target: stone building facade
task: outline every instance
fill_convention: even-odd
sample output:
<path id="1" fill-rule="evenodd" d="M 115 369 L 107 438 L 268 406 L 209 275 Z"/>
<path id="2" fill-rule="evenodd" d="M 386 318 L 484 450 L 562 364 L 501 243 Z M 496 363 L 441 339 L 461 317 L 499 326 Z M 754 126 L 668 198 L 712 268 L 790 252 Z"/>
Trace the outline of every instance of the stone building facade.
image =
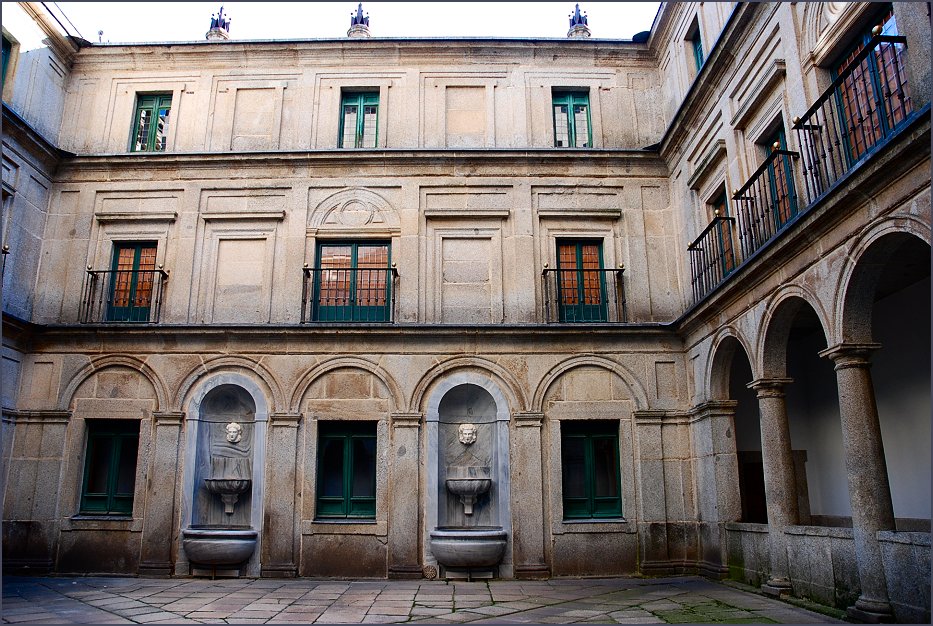
<path id="1" fill-rule="evenodd" d="M 71 36 L 37 3 L 19 3 L 3 13 L 3 545 L 5 570 L 18 572 L 347 577 L 536 577 L 692 573 L 731 578 L 847 609 L 858 619 L 930 620 L 930 21 L 924 3 L 663 3 L 651 31 L 630 41 L 593 38 L 578 14 L 567 39 L 396 39 L 372 37 L 361 11 L 343 40 L 237 41 L 220 15 L 203 42 L 95 45 Z"/>

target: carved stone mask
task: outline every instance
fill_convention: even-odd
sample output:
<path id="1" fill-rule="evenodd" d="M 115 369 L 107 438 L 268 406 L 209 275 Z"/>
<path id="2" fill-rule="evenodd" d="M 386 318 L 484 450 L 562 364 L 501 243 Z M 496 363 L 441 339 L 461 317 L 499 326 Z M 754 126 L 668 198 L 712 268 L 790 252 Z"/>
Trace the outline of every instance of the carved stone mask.
<path id="1" fill-rule="evenodd" d="M 464 423 L 459 426 L 458 431 L 458 437 L 461 444 L 470 445 L 476 441 L 477 435 L 477 429 L 474 424 Z"/>
<path id="2" fill-rule="evenodd" d="M 231 422 L 225 425 L 226 440 L 231 443 L 235 444 L 240 442 L 242 438 L 242 427 L 239 423 Z"/>

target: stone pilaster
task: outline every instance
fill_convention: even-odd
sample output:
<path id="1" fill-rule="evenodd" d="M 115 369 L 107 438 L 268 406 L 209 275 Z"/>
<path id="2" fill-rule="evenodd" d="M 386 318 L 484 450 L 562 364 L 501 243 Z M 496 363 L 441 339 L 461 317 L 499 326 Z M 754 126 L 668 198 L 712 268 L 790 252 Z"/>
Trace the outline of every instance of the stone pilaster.
<path id="1" fill-rule="evenodd" d="M 178 452 L 185 414 L 181 412 L 154 412 L 152 417 L 154 430 L 151 469 L 146 487 L 146 504 L 143 522 L 139 574 L 149 576 L 170 576 L 173 572 L 172 548 L 176 538 L 176 494 L 179 466 Z"/>
<path id="2" fill-rule="evenodd" d="M 542 468 L 542 449 L 541 430 L 544 417 L 543 413 L 515 413 L 512 417 L 513 426 L 511 444 L 511 493 L 517 496 L 512 502 L 512 521 L 514 574 L 516 578 L 545 578 L 551 574 L 545 559 L 544 534 L 545 522 L 543 505 L 544 499 Z"/>
<path id="3" fill-rule="evenodd" d="M 421 523 L 420 508 L 420 427 L 424 416 L 420 413 L 400 413 L 391 414 L 391 433 L 389 457 L 388 504 L 388 574 L 390 578 L 421 578 L 422 566 L 419 552 Z"/>
<path id="4" fill-rule="evenodd" d="M 638 491 L 637 505 L 640 509 L 635 517 L 638 524 L 638 535 L 640 546 L 639 567 L 644 572 L 666 571 L 669 562 L 667 501 L 665 486 L 665 469 L 662 436 L 662 425 L 666 412 L 653 410 L 634 411 L 635 439 L 636 443 L 635 458 L 636 483 Z"/>
<path id="5" fill-rule="evenodd" d="M 297 467 L 297 451 L 298 433 L 301 420 L 301 413 L 274 413 L 269 415 L 269 427 L 267 445 L 265 487 L 265 510 L 261 548 L 262 554 L 260 576 L 265 577 L 295 577 L 297 573 L 296 547 L 297 527 L 296 521 Z"/>
<path id="6" fill-rule="evenodd" d="M 869 354 L 880 344 L 839 344 L 819 353 L 834 362 L 836 371 L 843 444 L 852 516 L 853 532 L 861 589 L 861 593 L 854 607 L 849 608 L 849 614 L 861 621 L 886 621 L 891 619 L 892 614 L 882 562 L 881 548 L 877 538 L 878 531 L 895 530 L 895 521 L 876 403 L 870 371 Z"/>
<path id="7" fill-rule="evenodd" d="M 790 378 L 757 379 L 747 385 L 756 392 L 759 404 L 763 467 L 768 516 L 771 572 L 769 578 L 762 588 L 766 594 L 777 596 L 791 593 L 791 586 L 784 530 L 788 526 L 798 524 L 798 507 L 791 441 L 785 403 L 784 386 L 792 382 Z"/>

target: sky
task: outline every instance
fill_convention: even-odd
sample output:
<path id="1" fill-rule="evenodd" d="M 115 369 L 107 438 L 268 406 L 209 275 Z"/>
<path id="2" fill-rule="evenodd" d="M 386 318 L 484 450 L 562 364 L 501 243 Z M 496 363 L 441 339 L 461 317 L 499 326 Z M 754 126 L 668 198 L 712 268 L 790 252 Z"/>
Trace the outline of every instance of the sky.
<path id="1" fill-rule="evenodd" d="M 566 37 L 574 2 L 363 2 L 363 11 L 370 16 L 370 31 L 373 37 Z M 57 2 L 59 7 L 84 39 L 93 42 L 116 43 L 178 41 L 203 41 L 210 24 L 211 15 L 217 12 L 221 2 Z M 358 2 L 224 2 L 224 13 L 232 19 L 230 29 L 231 39 L 304 39 L 345 37 Z M 586 12 L 593 38 L 629 39 L 637 32 L 649 30 L 660 4 L 656 2 L 581 2 L 581 10 Z"/>

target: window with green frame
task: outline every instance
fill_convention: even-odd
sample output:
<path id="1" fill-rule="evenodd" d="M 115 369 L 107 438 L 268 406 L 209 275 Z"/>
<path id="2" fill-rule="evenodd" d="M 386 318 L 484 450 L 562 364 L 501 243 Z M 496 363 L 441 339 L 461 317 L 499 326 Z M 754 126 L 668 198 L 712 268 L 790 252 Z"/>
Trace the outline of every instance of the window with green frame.
<path id="1" fill-rule="evenodd" d="M 704 56 L 701 36 L 698 27 L 690 38 L 690 42 L 697 73 L 701 69 L 704 63 Z"/>
<path id="2" fill-rule="evenodd" d="M 561 442 L 562 496 L 564 519 L 608 518 L 621 518 L 623 514 L 621 491 L 619 445 L 619 422 L 610 420 L 566 420 L 560 422 Z"/>
<path id="3" fill-rule="evenodd" d="M 134 152 L 144 152 L 165 151 L 167 143 L 167 135 L 172 99 L 171 94 L 153 94 L 145 95 L 139 94 L 137 98 L 134 123 L 130 149 Z"/>
<path id="4" fill-rule="evenodd" d="M 390 320 L 391 287 L 390 272 L 390 244 L 382 242 L 328 242 L 318 244 L 318 268 L 315 273 L 312 306 L 312 319 L 316 321 L 347 321 L 380 322 Z"/>
<path id="5" fill-rule="evenodd" d="M 767 171 L 770 200 L 769 206 L 775 232 L 781 228 L 792 218 L 797 215 L 797 202 L 793 176 L 793 168 L 789 155 L 780 155 L 773 160 L 768 167 Z M 787 151 L 786 136 L 782 123 L 774 132 L 762 139 L 762 147 L 767 159 L 775 149 Z"/>
<path id="6" fill-rule="evenodd" d="M 316 512 L 317 518 L 375 518 L 376 505 L 376 421 L 320 421 L 318 439 L 318 466 Z"/>
<path id="7" fill-rule="evenodd" d="M 554 121 L 555 147 L 587 148 L 592 146 L 590 116 L 587 91 L 559 91 L 555 90 L 552 94 L 552 101 Z"/>
<path id="8" fill-rule="evenodd" d="M 375 148 L 377 144 L 379 96 L 378 92 L 344 92 L 342 95 L 339 140 L 339 148 Z"/>
<path id="9" fill-rule="evenodd" d="M 724 221 L 718 221 L 716 225 L 716 233 L 719 256 L 720 268 L 723 277 L 729 274 L 736 266 L 734 246 L 732 231 L 732 222 Z M 722 190 L 711 203 L 713 210 L 714 216 L 723 217 L 729 217 L 729 208 L 725 189 Z"/>
<path id="10" fill-rule="evenodd" d="M 12 43 L 6 36 L 2 36 L 2 74 L 0 74 L 0 89 L 4 85 L 7 77 L 7 73 L 9 65 L 9 61 L 12 53 Z"/>
<path id="11" fill-rule="evenodd" d="M 905 60 L 902 55 L 904 44 L 886 42 L 877 44 L 836 89 L 835 96 L 840 126 L 843 130 L 844 152 L 849 166 L 853 165 L 867 152 L 907 118 L 912 109 L 912 102 L 903 89 L 907 81 Z M 887 4 L 858 36 L 850 47 L 836 59 L 831 68 L 831 76 L 834 81 L 873 38 L 872 31 L 875 26 L 880 27 L 879 35 L 898 36 L 898 28 L 891 4 Z"/>
<path id="12" fill-rule="evenodd" d="M 557 259 L 559 318 L 561 322 L 604 322 L 608 320 L 607 292 L 603 267 L 601 241 L 558 241 Z"/>
<path id="13" fill-rule="evenodd" d="M 113 261 L 110 281 L 107 314 L 107 321 L 134 322 L 149 322 L 156 269 L 156 253 L 157 247 L 154 242 L 132 243 L 115 243 Z"/>
<path id="14" fill-rule="evenodd" d="M 87 438 L 84 473 L 80 507 L 80 513 L 93 514 L 131 515 L 135 485 L 140 421 L 136 420 L 102 420 L 87 420 Z"/>

